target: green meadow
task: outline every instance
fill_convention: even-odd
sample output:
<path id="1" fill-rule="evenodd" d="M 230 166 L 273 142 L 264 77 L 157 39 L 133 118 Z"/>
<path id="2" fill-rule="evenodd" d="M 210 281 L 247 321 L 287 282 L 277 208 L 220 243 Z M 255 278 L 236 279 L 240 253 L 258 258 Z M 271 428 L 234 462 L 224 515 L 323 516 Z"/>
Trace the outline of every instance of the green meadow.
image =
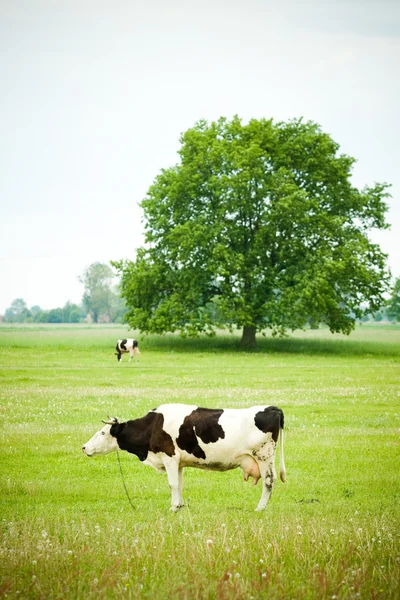
<path id="1" fill-rule="evenodd" d="M 239 333 L 187 341 L 173 335 L 140 337 L 140 362 L 129 362 L 126 354 L 119 365 L 113 351 L 117 339 L 129 335 L 125 326 L 4 326 L 0 326 L 1 492 L 0 596 L 5 598 L 50 599 L 98 599 L 129 598 L 185 600 L 206 599 L 399 599 L 400 587 L 400 326 L 359 326 L 351 336 L 332 335 L 324 329 L 296 333 L 283 340 L 260 336 L 257 351 L 245 352 L 238 348 Z M 127 500 L 116 454 L 88 459 L 80 449 L 101 426 L 107 415 L 128 419 L 144 415 L 150 409 L 165 402 L 181 402 L 208 407 L 244 407 L 259 404 L 277 404 L 285 413 L 285 453 L 287 484 L 277 481 L 266 512 L 255 513 L 262 486 L 244 482 L 241 469 L 223 473 L 184 469 L 185 508 L 175 514 L 170 511 L 170 492 L 166 477 L 141 464 L 132 454 L 118 453 L 133 509 Z"/>

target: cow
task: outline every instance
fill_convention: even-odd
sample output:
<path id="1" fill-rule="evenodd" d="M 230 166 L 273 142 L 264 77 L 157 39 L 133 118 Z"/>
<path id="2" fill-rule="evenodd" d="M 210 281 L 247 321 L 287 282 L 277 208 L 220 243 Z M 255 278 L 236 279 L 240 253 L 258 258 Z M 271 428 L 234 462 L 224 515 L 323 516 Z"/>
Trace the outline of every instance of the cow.
<path id="1" fill-rule="evenodd" d="M 130 353 L 130 357 L 129 361 L 133 360 L 132 359 L 135 353 L 137 360 L 140 353 L 138 346 L 138 341 L 134 339 L 122 339 L 118 340 L 115 348 L 117 357 L 119 363 L 122 359 L 122 354 L 128 352 Z"/>
<path id="2" fill-rule="evenodd" d="M 194 467 L 206 470 L 225 471 L 239 467 L 243 470 L 245 482 L 252 476 L 254 485 L 262 479 L 262 494 L 256 510 L 260 511 L 266 508 L 276 477 L 275 464 L 275 448 L 280 436 L 280 476 L 282 483 L 286 481 L 283 446 L 284 415 L 281 409 L 274 406 L 254 406 L 250 408 L 232 409 L 213 409 L 184 404 L 165 404 L 149 411 L 144 417 L 121 422 L 116 418 L 108 418 L 104 427 L 99 431 L 83 446 L 82 450 L 88 457 L 107 454 L 114 451 L 123 450 L 136 455 L 142 463 L 167 474 L 168 482 L 172 492 L 171 511 L 178 511 L 184 504 L 182 496 L 183 467 Z"/>

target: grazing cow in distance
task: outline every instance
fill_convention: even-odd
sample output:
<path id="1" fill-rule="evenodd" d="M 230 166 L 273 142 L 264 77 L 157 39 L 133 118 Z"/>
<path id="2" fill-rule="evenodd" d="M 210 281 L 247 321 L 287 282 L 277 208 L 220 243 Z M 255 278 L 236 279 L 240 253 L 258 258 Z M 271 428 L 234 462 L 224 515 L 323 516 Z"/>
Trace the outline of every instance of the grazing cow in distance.
<path id="1" fill-rule="evenodd" d="M 138 357 L 140 353 L 138 346 L 138 341 L 134 339 L 122 339 L 118 340 L 115 348 L 117 352 L 115 353 L 118 358 L 119 363 L 122 359 L 122 354 L 129 352 L 130 354 L 130 362 L 132 359 L 134 354 Z"/>
<path id="2" fill-rule="evenodd" d="M 251 475 L 254 484 L 262 479 L 262 494 L 256 510 L 260 511 L 266 507 L 276 478 L 275 464 L 275 449 L 280 435 L 280 478 L 285 483 L 286 477 L 283 448 L 284 415 L 281 409 L 273 406 L 256 406 L 240 409 L 212 409 L 183 404 L 164 404 L 152 410 L 143 417 L 121 423 L 116 417 L 102 422 L 106 425 L 81 448 L 87 456 L 103 455 L 114 451 L 123 450 L 136 455 L 143 464 L 153 467 L 159 472 L 166 472 L 172 493 L 171 510 L 176 511 L 184 505 L 182 496 L 183 468 L 189 466 L 207 470 L 224 471 L 239 467 L 243 470 L 245 482 Z"/>

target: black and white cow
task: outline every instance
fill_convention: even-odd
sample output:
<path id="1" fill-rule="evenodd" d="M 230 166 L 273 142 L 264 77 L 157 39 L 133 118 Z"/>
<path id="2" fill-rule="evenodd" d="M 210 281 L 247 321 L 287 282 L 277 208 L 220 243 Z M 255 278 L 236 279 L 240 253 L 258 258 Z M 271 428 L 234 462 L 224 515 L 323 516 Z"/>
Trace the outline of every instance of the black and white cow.
<path id="1" fill-rule="evenodd" d="M 119 362 L 122 360 L 122 354 L 129 352 L 131 361 L 135 353 L 138 359 L 140 352 L 138 346 L 138 341 L 134 339 L 121 339 L 118 340 L 115 348 L 117 357 Z"/>
<path id="2" fill-rule="evenodd" d="M 283 448 L 283 438 L 284 416 L 281 409 L 273 406 L 256 406 L 240 409 L 211 409 L 182 404 L 164 404 L 152 410 L 144 417 L 120 423 L 116 418 L 103 421 L 106 425 L 90 439 L 82 448 L 87 456 L 103 455 L 118 450 L 125 450 L 136 455 L 146 465 L 151 466 L 159 472 L 166 472 L 172 493 L 171 510 L 176 511 L 184 505 L 182 496 L 183 468 L 189 466 L 208 470 L 223 471 L 241 467 L 244 473 L 245 482 L 251 476 L 255 485 L 261 477 L 262 483 L 262 494 L 256 510 L 260 511 L 266 507 L 276 478 L 275 463 L 275 448 L 280 434 L 280 478 L 285 483 L 286 477 Z"/>

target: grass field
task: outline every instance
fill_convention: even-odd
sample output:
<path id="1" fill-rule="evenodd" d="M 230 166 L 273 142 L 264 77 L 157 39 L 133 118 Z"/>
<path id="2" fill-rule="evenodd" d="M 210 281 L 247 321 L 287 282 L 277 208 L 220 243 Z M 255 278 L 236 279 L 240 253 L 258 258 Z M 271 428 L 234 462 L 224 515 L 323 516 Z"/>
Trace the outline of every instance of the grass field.
<path id="1" fill-rule="evenodd" d="M 1 485 L 0 596 L 11 598 L 64 599 L 142 598 L 151 599 L 326 599 L 369 598 L 399 599 L 400 593 L 400 326 L 362 326 L 350 336 L 332 336 L 325 330 L 301 332 L 282 340 L 261 337 L 257 352 L 239 351 L 236 336 L 184 341 L 175 336 L 142 338 L 140 363 L 118 362 L 113 353 L 116 339 L 127 334 L 125 327 L 106 326 L 0 327 Z M 132 419 L 165 402 L 183 402 L 209 407 L 242 407 L 265 403 L 279 405 L 285 412 L 285 458 L 288 482 L 277 482 L 266 512 L 254 513 L 262 487 L 244 483 L 241 470 L 219 473 L 188 469 L 184 473 L 184 498 L 189 505 L 176 514 L 170 512 L 170 491 L 166 479 L 128 453 L 120 453 L 122 467 L 135 510 L 128 504 L 115 454 L 88 460 L 80 447 L 97 431 L 106 415 Z"/>

